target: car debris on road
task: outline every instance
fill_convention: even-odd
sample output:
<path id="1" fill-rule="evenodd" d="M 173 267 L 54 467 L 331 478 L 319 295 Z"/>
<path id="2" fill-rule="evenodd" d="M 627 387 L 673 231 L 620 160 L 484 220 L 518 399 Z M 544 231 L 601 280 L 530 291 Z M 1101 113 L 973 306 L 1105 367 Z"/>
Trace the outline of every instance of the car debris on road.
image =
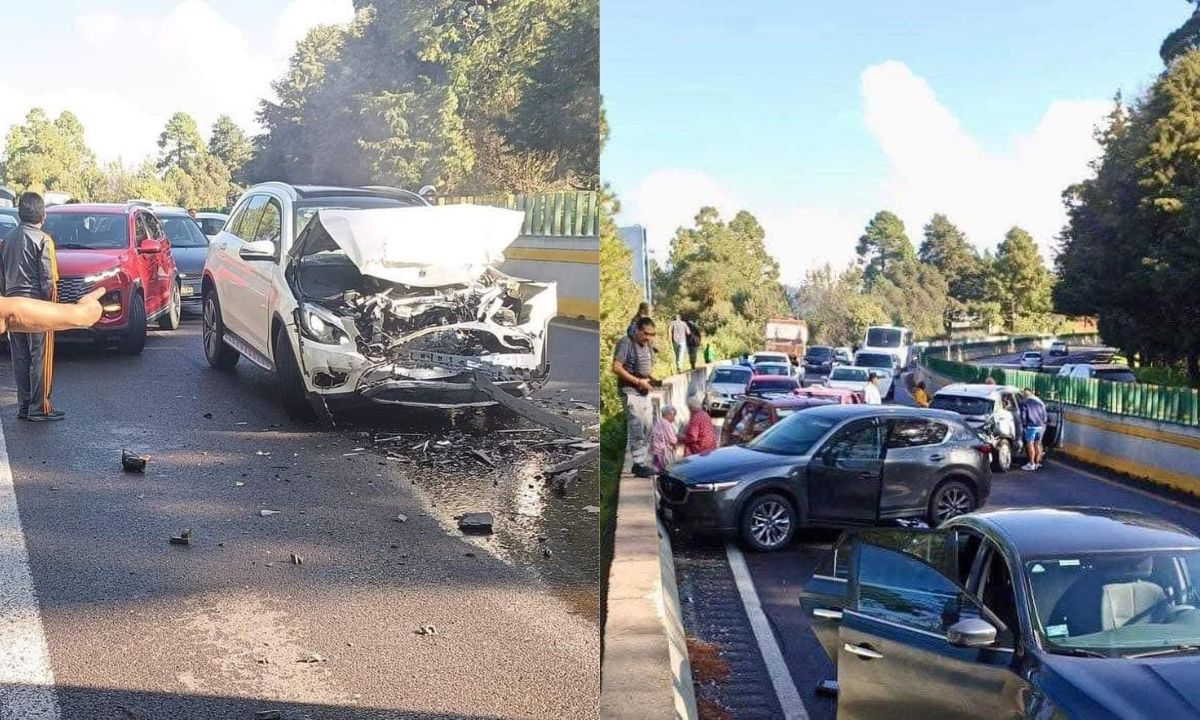
<path id="1" fill-rule="evenodd" d="M 124 472 L 135 473 L 140 473 L 144 472 L 150 457 L 139 455 L 127 449 L 123 449 L 121 457 L 122 467 Z"/>
<path id="2" fill-rule="evenodd" d="M 176 545 L 190 545 L 192 534 L 192 529 L 184 529 L 177 535 L 171 536 L 169 539 L 169 544 Z"/>
<path id="3" fill-rule="evenodd" d="M 472 534 L 491 534 L 493 530 L 494 520 L 493 515 L 489 512 L 474 512 L 464 514 L 459 518 L 458 525 L 460 529 L 465 533 Z"/>

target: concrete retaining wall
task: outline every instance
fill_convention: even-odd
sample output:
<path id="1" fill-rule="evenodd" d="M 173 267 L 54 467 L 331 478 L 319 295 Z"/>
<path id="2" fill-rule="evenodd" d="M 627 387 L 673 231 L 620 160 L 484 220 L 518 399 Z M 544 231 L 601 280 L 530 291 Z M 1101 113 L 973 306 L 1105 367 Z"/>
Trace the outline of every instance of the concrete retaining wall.
<path id="1" fill-rule="evenodd" d="M 503 272 L 522 278 L 558 282 L 558 307 L 560 315 L 591 320 L 599 320 L 599 238 L 595 236 L 567 237 L 521 236 L 505 249 L 505 261 L 500 267 Z"/>
<path id="2" fill-rule="evenodd" d="M 694 720 L 698 715 L 676 583 L 670 535 L 657 519 L 654 481 L 635 477 L 625 471 L 620 480 L 613 555 L 609 576 L 599 717 L 626 720 Z M 689 417 L 686 402 L 688 394 L 702 389 L 714 364 L 664 379 L 662 388 L 651 395 L 656 415 L 665 404 L 676 406 L 682 423 Z"/>

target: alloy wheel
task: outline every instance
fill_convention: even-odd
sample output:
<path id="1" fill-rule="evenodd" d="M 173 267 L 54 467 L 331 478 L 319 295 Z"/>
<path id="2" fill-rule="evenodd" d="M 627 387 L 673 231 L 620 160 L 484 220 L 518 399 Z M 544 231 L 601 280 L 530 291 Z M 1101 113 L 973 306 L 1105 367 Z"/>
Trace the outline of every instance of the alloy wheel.
<path id="1" fill-rule="evenodd" d="M 940 495 L 937 502 L 936 515 L 940 522 L 972 511 L 972 499 L 970 493 L 965 489 L 955 485 L 944 490 Z"/>
<path id="2" fill-rule="evenodd" d="M 205 298 L 203 308 L 203 340 L 206 353 L 211 358 L 216 357 L 220 350 L 220 346 L 221 340 L 215 327 L 216 321 L 216 308 L 211 294 Z"/>
<path id="3" fill-rule="evenodd" d="M 750 519 L 750 531 L 756 541 L 765 547 L 773 547 L 778 545 L 788 537 L 791 525 L 790 510 L 780 503 L 773 500 L 767 500 L 758 505 L 754 510 Z"/>

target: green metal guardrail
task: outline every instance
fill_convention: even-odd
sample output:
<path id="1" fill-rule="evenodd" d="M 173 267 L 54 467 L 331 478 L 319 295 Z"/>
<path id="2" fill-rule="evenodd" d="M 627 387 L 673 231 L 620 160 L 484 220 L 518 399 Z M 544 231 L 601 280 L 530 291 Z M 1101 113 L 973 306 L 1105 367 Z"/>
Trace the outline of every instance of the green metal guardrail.
<path id="1" fill-rule="evenodd" d="M 1114 414 L 1194 427 L 1200 426 L 1200 391 L 1188 388 L 1151 385 L 1139 383 L 1121 383 L 1094 379 L 1074 378 L 1035 372 L 986 367 L 927 356 L 922 360 L 926 367 L 936 373 L 961 382 L 983 382 L 989 375 L 998 383 L 1021 387 L 1032 387 L 1040 397 L 1057 400 L 1065 404 L 1092 409 Z"/>
<path id="2" fill-rule="evenodd" d="M 488 205 L 523 211 L 526 217 L 520 234 L 528 236 L 557 237 L 594 237 L 599 235 L 599 193 L 592 191 L 577 191 L 506 195 L 468 196 L 450 196 L 437 198 L 437 203 L 441 205 L 462 203 Z"/>

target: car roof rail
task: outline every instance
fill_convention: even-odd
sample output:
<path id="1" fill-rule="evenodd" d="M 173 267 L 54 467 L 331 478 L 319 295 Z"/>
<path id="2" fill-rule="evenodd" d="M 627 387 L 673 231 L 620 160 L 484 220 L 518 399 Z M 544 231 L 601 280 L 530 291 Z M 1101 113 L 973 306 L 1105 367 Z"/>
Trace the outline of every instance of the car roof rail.
<path id="1" fill-rule="evenodd" d="M 401 199 L 415 199 L 426 205 L 430 204 L 426 199 L 417 193 L 397 187 L 381 185 L 364 185 L 361 189 Z"/>

